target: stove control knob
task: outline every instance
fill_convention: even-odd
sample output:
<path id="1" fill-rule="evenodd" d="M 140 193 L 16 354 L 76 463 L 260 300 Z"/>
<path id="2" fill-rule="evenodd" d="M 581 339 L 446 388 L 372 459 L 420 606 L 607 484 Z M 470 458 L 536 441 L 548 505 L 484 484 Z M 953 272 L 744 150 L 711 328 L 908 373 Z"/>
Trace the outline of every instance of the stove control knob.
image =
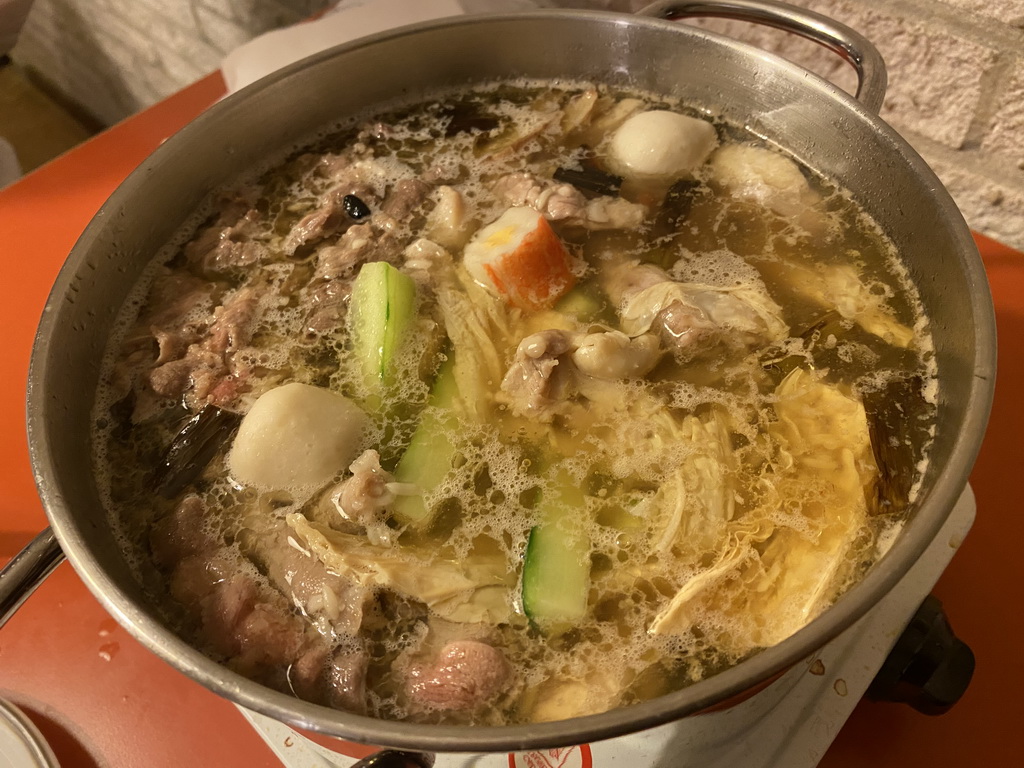
<path id="1" fill-rule="evenodd" d="M 369 756 L 353 764 L 350 768 L 432 768 L 435 758 L 433 754 L 427 753 L 405 751 L 386 749 Z"/>
<path id="2" fill-rule="evenodd" d="M 905 702 L 920 712 L 930 715 L 944 714 L 959 700 L 969 685 L 975 666 L 975 659 L 972 650 L 954 635 L 941 603 L 934 595 L 928 595 L 896 643 L 867 691 L 867 698 L 877 701 Z"/>

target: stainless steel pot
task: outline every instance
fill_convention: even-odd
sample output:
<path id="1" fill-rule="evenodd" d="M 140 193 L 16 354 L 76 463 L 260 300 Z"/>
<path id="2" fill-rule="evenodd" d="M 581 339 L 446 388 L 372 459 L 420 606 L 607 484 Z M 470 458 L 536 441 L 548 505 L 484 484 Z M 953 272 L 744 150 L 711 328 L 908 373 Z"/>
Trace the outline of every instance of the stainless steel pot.
<path id="1" fill-rule="evenodd" d="M 859 35 L 823 17 L 772 3 L 737 0 L 721 3 L 659 3 L 634 16 L 581 12 L 553 12 L 449 19 L 409 27 L 347 44 L 290 67 L 222 101 L 162 145 L 114 193 L 82 235 L 56 281 L 39 326 L 28 384 L 28 432 L 38 489 L 60 547 L 98 600 L 142 643 L 185 674 L 232 701 L 295 726 L 358 741 L 432 751 L 509 751 L 594 741 L 667 722 L 738 696 L 805 657 L 848 627 L 892 588 L 934 537 L 963 490 L 983 436 L 993 391 L 995 368 L 994 317 L 983 268 L 967 226 L 940 182 L 911 147 L 875 115 L 885 91 L 885 70 L 874 48 Z M 678 692 L 625 709 L 555 723 L 507 727 L 443 727 L 379 721 L 309 704 L 244 679 L 200 654 L 167 629 L 129 574 L 99 499 L 89 456 L 90 412 L 105 345 L 122 302 L 146 263 L 176 232 L 215 187 L 314 135 L 318 130 L 370 107 L 476 82 L 508 77 L 561 78 L 598 81 L 665 93 L 743 124 L 848 189 L 889 235 L 904 258 L 932 322 L 941 387 L 933 457 L 912 519 L 887 555 L 830 609 L 793 637 L 716 676 Z M 740 43 L 666 20 L 678 15 L 727 15 L 759 20 L 825 43 L 852 62 L 860 74 L 860 102 L 794 65 Z M 61 555 L 47 531 L 0 578 L 1 612 L 10 612 Z"/>

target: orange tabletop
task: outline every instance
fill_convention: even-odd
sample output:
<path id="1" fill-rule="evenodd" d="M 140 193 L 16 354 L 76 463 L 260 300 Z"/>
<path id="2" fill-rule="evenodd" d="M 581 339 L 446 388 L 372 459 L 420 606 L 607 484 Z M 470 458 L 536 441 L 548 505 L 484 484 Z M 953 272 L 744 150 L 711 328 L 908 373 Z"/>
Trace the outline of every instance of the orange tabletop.
<path id="1" fill-rule="evenodd" d="M 1024 416 L 1017 397 L 1024 388 L 1024 255 L 979 236 L 978 241 L 990 277 L 1000 333 L 998 383 L 992 421 L 972 479 L 979 512 L 973 530 L 936 587 L 957 632 L 973 649 L 978 660 L 974 681 L 962 701 L 949 714 L 931 719 L 904 706 L 862 702 L 821 763 L 824 768 L 931 768 L 935 766 L 1024 765 L 1024 736 L 1017 694 L 1024 686 L 1024 655 L 1020 651 L 1024 582 L 1019 570 L 1024 542 L 1024 516 L 1018 512 L 1017 461 Z M 0 632 L 0 694 L 25 709 L 51 743 L 63 768 L 178 768 L 182 765 L 251 768 L 280 764 L 234 707 L 186 678 L 145 650 L 107 615 L 69 566 L 63 563 Z M 0 262 L 6 270 L 0 320 L 4 338 L 0 377 L 0 563 L 5 562 L 47 523 L 32 481 L 24 427 L 25 382 L 34 330 L 53 280 L 75 240 L 109 194 L 156 146 L 224 93 L 222 78 L 215 74 L 100 135 L 0 192 Z"/>

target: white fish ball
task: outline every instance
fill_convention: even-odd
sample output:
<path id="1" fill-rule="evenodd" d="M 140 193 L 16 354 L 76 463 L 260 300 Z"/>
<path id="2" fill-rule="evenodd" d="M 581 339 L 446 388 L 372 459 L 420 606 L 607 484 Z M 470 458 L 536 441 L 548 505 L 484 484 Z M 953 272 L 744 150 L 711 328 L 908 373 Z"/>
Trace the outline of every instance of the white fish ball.
<path id="1" fill-rule="evenodd" d="M 369 417 L 351 400 L 330 390 L 301 383 L 289 383 L 266 392 L 257 399 L 242 421 L 228 456 L 229 472 L 236 482 L 264 489 L 295 491 L 311 490 L 328 482 L 360 453 L 369 424 Z"/>
<path id="2" fill-rule="evenodd" d="M 713 125 L 707 121 L 664 110 L 653 110 L 634 115 L 624 122 L 613 135 L 610 145 L 610 158 L 616 170 L 625 175 L 647 177 L 672 178 L 689 175 L 704 162 L 717 143 L 717 134 Z"/>
<path id="3" fill-rule="evenodd" d="M 729 189 L 732 194 L 768 207 L 783 215 L 795 215 L 817 202 L 819 198 L 795 162 L 777 152 L 764 148 L 745 145 L 728 145 L 721 148 L 711 157 L 710 166 L 714 179 Z"/>

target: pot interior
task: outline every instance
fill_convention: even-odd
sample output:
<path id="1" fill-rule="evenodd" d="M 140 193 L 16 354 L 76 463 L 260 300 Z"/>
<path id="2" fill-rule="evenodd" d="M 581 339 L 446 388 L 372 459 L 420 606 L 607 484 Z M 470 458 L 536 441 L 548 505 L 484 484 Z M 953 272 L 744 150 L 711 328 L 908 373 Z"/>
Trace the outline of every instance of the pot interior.
<path id="1" fill-rule="evenodd" d="M 400 747 L 445 750 L 513 750 L 597 740 L 674 719 L 735 695 L 800 659 L 849 625 L 891 587 L 935 534 L 962 490 L 985 428 L 994 374 L 994 324 L 983 269 L 963 219 L 931 171 L 898 135 L 834 87 L 778 59 L 706 32 L 668 22 L 598 13 L 547 12 L 432 22 L 352 43 L 301 62 L 222 101 L 168 141 L 140 166 L 107 202 L 76 245 L 58 279 L 42 319 L 32 361 L 28 395 L 30 445 L 41 496 L 60 541 L 79 574 L 110 611 L 149 648 L 203 684 L 245 706 L 293 724 L 347 738 Z M 790 639 L 717 676 L 673 694 L 634 707 L 570 721 L 503 728 L 436 727 L 371 720 L 309 704 L 242 679 L 193 650 L 163 627 L 132 579 L 108 527 L 88 458 L 91 408 L 105 346 L 118 311 L 144 265 L 194 216 L 212 190 L 305 144 L 346 117 L 374 108 L 469 84 L 517 77 L 595 81 L 662 93 L 744 125 L 844 187 L 873 216 L 903 256 L 932 323 L 941 387 L 933 457 L 915 514 L 888 555 L 828 612 Z"/>

